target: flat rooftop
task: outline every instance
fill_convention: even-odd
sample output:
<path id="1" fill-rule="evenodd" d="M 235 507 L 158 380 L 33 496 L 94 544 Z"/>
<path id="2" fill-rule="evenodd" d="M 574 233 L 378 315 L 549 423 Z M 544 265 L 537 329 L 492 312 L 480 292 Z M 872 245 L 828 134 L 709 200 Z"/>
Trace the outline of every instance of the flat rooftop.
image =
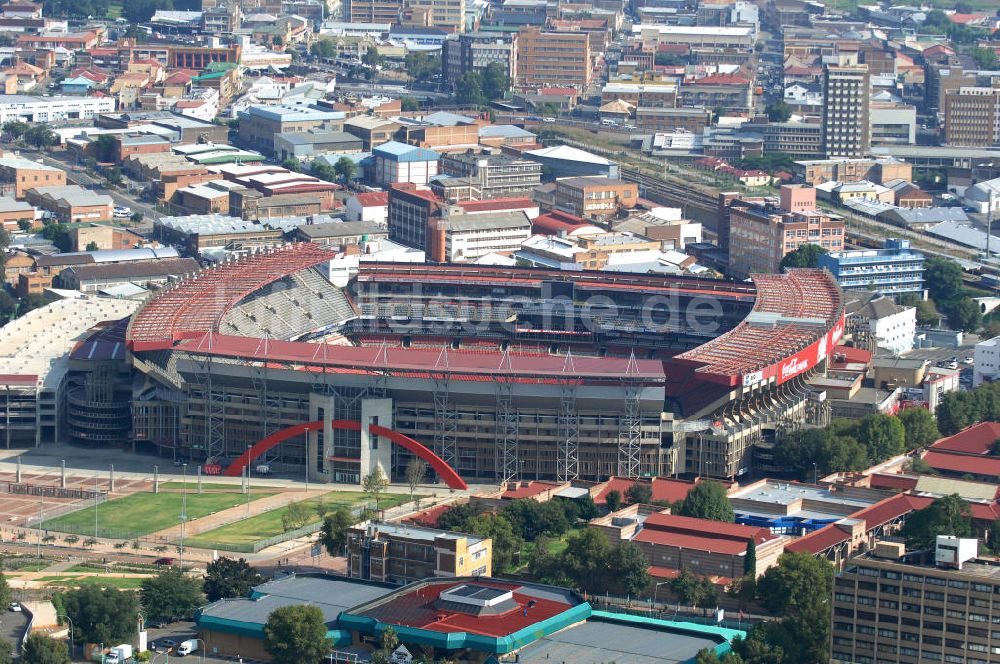
<path id="1" fill-rule="evenodd" d="M 719 643 L 704 636 L 610 622 L 590 620 L 589 621 L 540 639 L 521 651 L 520 662 L 614 662 L 618 664 L 672 664 L 693 661 L 700 649 L 714 649 Z"/>
<path id="2" fill-rule="evenodd" d="M 868 497 L 860 495 L 848 495 L 841 492 L 832 492 L 825 487 L 791 482 L 769 481 L 763 484 L 755 484 L 730 495 L 731 500 L 749 501 L 759 505 L 759 510 L 742 503 L 734 507 L 735 511 L 740 514 L 769 517 L 784 515 L 806 519 L 825 519 L 840 518 L 866 508 L 878 502 L 881 497 Z M 798 500 L 804 504 L 800 510 L 787 509 Z"/>

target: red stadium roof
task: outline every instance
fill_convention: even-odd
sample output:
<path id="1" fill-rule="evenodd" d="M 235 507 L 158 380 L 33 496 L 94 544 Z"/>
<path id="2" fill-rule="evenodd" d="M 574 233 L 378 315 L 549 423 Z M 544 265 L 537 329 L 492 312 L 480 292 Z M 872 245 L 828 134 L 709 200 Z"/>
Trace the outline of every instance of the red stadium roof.
<path id="1" fill-rule="evenodd" d="M 953 473 L 968 474 L 975 476 L 985 476 L 996 477 L 1000 476 L 1000 458 L 992 457 L 985 457 L 934 451 L 928 451 L 922 457 L 923 461 L 936 470 Z"/>
<path id="2" fill-rule="evenodd" d="M 943 438 L 937 441 L 929 448 L 933 451 L 946 452 L 983 456 L 990 454 L 993 443 L 1000 438 L 1000 422 L 982 422 L 971 426 L 949 437 Z"/>

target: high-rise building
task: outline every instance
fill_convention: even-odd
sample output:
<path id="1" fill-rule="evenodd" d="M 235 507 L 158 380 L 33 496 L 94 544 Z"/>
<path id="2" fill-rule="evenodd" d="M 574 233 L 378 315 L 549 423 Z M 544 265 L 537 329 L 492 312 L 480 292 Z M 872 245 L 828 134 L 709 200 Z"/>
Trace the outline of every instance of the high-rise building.
<path id="1" fill-rule="evenodd" d="M 962 87 L 957 89 L 946 91 L 944 110 L 944 138 L 947 145 L 982 147 L 1000 144 L 1000 88 L 980 87 Z"/>
<path id="2" fill-rule="evenodd" d="M 934 550 L 907 553 L 901 543 L 879 542 L 870 553 L 850 560 L 834 581 L 831 654 L 833 664 L 915 664 L 927 662 L 950 662 L 968 664 L 985 664 L 998 661 L 1000 654 L 1000 632 L 991 629 L 1000 621 L 994 598 L 1000 596 L 1000 578 L 995 561 L 976 560 L 978 540 L 938 536 Z"/>
<path id="3" fill-rule="evenodd" d="M 442 69 L 444 82 L 452 86 L 464 74 L 470 71 L 481 71 L 493 63 L 499 63 L 507 73 L 512 87 L 516 85 L 517 69 L 517 33 L 501 33 L 473 32 L 463 34 L 451 35 L 443 42 Z"/>
<path id="4" fill-rule="evenodd" d="M 518 87 L 527 88 L 550 86 L 562 86 L 582 89 L 590 84 L 592 71 L 590 59 L 589 36 L 585 33 L 547 32 L 535 27 L 527 27 L 519 33 L 517 52 Z"/>
<path id="5" fill-rule="evenodd" d="M 403 0 L 345 0 L 343 7 L 343 14 L 345 21 L 352 23 L 383 23 L 394 24 L 399 22 L 403 4 Z"/>
<path id="6" fill-rule="evenodd" d="M 825 152 L 828 157 L 835 156 L 862 157 L 869 153 L 871 138 L 870 101 L 870 76 L 867 65 L 831 66 L 825 67 L 824 76 L 823 135 Z"/>
<path id="7" fill-rule="evenodd" d="M 406 5 L 408 9 L 420 11 L 426 13 L 428 27 L 436 27 L 447 28 L 455 32 L 465 32 L 465 10 L 466 4 L 465 0 L 407 0 Z"/>

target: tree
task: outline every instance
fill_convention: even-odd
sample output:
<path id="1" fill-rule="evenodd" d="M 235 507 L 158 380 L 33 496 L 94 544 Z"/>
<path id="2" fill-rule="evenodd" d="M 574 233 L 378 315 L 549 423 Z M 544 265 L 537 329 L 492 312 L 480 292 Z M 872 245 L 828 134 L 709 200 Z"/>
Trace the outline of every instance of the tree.
<path id="1" fill-rule="evenodd" d="M 0 664 L 13 664 L 14 660 L 14 649 L 12 643 L 6 639 L 0 638 Z"/>
<path id="2" fill-rule="evenodd" d="M 566 518 L 566 514 L 561 504 L 557 501 L 540 502 L 529 499 L 521 499 L 513 501 L 499 512 L 509 522 L 516 533 L 525 540 L 533 541 L 543 534 L 558 537 L 567 531 L 570 525 Z"/>
<path id="3" fill-rule="evenodd" d="M 696 655 L 695 664 L 744 664 L 744 660 L 740 656 L 733 652 L 724 653 L 721 658 L 712 650 L 706 648 L 699 651 Z"/>
<path id="4" fill-rule="evenodd" d="M 94 148 L 97 161 L 106 163 L 118 161 L 117 157 L 118 149 L 118 144 L 113 134 L 102 134 L 96 139 Z"/>
<path id="5" fill-rule="evenodd" d="M 27 123 L 20 121 L 8 121 L 2 125 L 2 131 L 10 137 L 11 139 L 16 140 L 22 137 L 30 127 Z"/>
<path id="6" fill-rule="evenodd" d="M 350 528 L 353 524 L 353 518 L 349 510 L 345 507 L 340 507 L 335 511 L 325 516 L 319 536 L 319 541 L 330 556 L 339 556 L 343 554 L 347 541 L 347 535 Z"/>
<path id="7" fill-rule="evenodd" d="M 282 161 L 281 166 L 289 171 L 302 172 L 302 164 L 297 158 L 293 157 L 289 157 Z"/>
<path id="8" fill-rule="evenodd" d="M 172 621 L 183 618 L 190 618 L 199 607 L 204 604 L 205 597 L 202 591 L 202 583 L 199 579 L 189 576 L 179 567 L 171 566 L 156 575 L 143 581 L 139 593 L 144 616 L 148 618 L 158 618 Z"/>
<path id="9" fill-rule="evenodd" d="M 899 413 L 898 418 L 904 428 L 905 448 L 911 450 L 928 446 L 941 436 L 933 414 L 925 408 L 914 407 L 904 409 Z"/>
<path id="10" fill-rule="evenodd" d="M 486 101 L 483 89 L 483 79 L 481 74 L 477 71 L 468 71 L 460 76 L 456 82 L 456 102 L 461 105 L 480 106 Z"/>
<path id="11" fill-rule="evenodd" d="M 271 39 L 271 44 L 274 46 L 284 46 L 284 38 L 279 35 L 274 35 Z"/>
<path id="12" fill-rule="evenodd" d="M 236 559 L 225 557 L 221 557 L 207 565 L 206 574 L 203 585 L 203 591 L 210 603 L 225 598 L 247 598 L 252 588 L 263 583 L 263 577 L 242 558 Z"/>
<path id="13" fill-rule="evenodd" d="M 327 630 L 322 611 L 317 606 L 290 605 L 278 608 L 271 612 L 264 627 L 264 648 L 271 656 L 274 664 L 300 664 L 304 662 L 318 662 L 328 654 L 333 646 L 332 640 L 326 637 Z"/>
<path id="14" fill-rule="evenodd" d="M 310 173 L 317 178 L 330 182 L 335 182 L 338 178 L 336 170 L 326 162 L 317 159 L 312 161 L 310 167 Z M 348 159 L 353 164 L 354 162 Z"/>
<path id="15" fill-rule="evenodd" d="M 431 81 L 435 76 L 441 72 L 441 56 L 421 51 L 412 51 L 406 54 L 405 63 L 405 67 L 406 71 L 412 79 L 422 82 Z"/>
<path id="16" fill-rule="evenodd" d="M 380 66 L 383 61 L 383 59 L 376 46 L 373 45 L 368 47 L 366 52 L 361 59 L 363 63 L 373 68 Z"/>
<path id="17" fill-rule="evenodd" d="M 68 226 L 61 223 L 50 223 L 44 225 L 41 232 L 42 237 L 49 241 L 61 251 L 64 252 L 70 251 L 72 246 L 72 240 Z"/>
<path id="18" fill-rule="evenodd" d="M 100 588 L 94 584 L 69 591 L 63 597 L 66 614 L 74 624 L 73 637 L 78 643 L 120 643 L 131 638 L 135 628 L 139 607 L 138 597 L 135 592 L 119 590 L 115 588 Z"/>
<path id="19" fill-rule="evenodd" d="M 413 498 L 417 487 L 424 478 L 427 471 L 427 463 L 418 457 L 413 457 L 407 464 L 405 471 L 405 476 L 409 486 L 411 499 Z"/>
<path id="20" fill-rule="evenodd" d="M 940 306 L 947 318 L 950 329 L 971 332 L 978 330 L 982 323 L 982 313 L 978 304 L 970 298 L 964 297 L 941 303 Z"/>
<path id="21" fill-rule="evenodd" d="M 652 499 L 652 488 L 651 484 L 635 481 L 626 492 L 626 497 L 630 504 L 649 504 Z"/>
<path id="22" fill-rule="evenodd" d="M 388 479 L 378 465 L 373 470 L 364 477 L 362 481 L 362 490 L 375 504 L 375 510 L 378 511 L 378 504 L 381 497 L 385 492 L 388 487 L 389 483 Z"/>
<path id="23" fill-rule="evenodd" d="M 89 252 L 96 251 L 99 249 L 98 244 L 94 241 L 90 241 L 86 246 L 86 251 Z"/>
<path id="24" fill-rule="evenodd" d="M 483 71 L 481 76 L 482 84 L 482 92 L 486 99 L 490 101 L 503 98 L 510 88 L 510 81 L 507 70 L 500 62 L 492 62 Z"/>
<path id="25" fill-rule="evenodd" d="M 901 422 L 895 416 L 878 413 L 865 417 L 861 422 L 858 429 L 858 439 L 868 450 L 869 459 L 874 462 L 884 460 L 900 454 L 905 450 L 905 430 Z"/>
<path id="26" fill-rule="evenodd" d="M 509 521 L 500 515 L 487 513 L 476 516 L 469 520 L 465 532 L 479 537 L 492 539 L 492 565 L 494 575 L 512 566 L 516 554 L 518 554 L 523 546 L 523 540 L 517 535 Z"/>
<path id="27" fill-rule="evenodd" d="M 31 145 L 40 148 L 46 148 L 59 144 L 60 140 L 59 136 L 54 132 L 45 124 L 36 124 L 31 126 L 24 134 L 24 140 Z"/>
<path id="28" fill-rule="evenodd" d="M 466 525 L 471 519 L 480 515 L 483 511 L 478 504 L 470 501 L 466 503 L 451 506 L 439 516 L 437 523 L 438 527 L 447 530 L 460 530 L 466 527 Z"/>
<path id="29" fill-rule="evenodd" d="M 963 290 L 962 271 L 958 263 L 950 259 L 939 256 L 932 256 L 925 261 L 924 275 L 930 297 L 938 302 L 953 299 L 961 295 Z"/>
<path id="30" fill-rule="evenodd" d="M 332 39 L 328 38 L 322 38 L 315 41 L 310 45 L 309 52 L 313 57 L 324 59 L 329 59 L 336 56 L 336 47 Z"/>
<path id="31" fill-rule="evenodd" d="M 954 434 L 979 420 L 979 407 L 976 401 L 975 394 L 971 392 L 959 391 L 944 394 L 936 410 L 937 421 L 940 432 L 946 436 Z"/>
<path id="32" fill-rule="evenodd" d="M 956 494 L 938 498 L 926 508 L 910 513 L 901 531 L 909 549 L 930 549 L 934 547 L 937 535 L 951 535 L 959 537 L 969 537 L 972 533 L 970 504 Z"/>
<path id="33" fill-rule="evenodd" d="M 735 515 L 731 504 L 726 494 L 726 490 L 721 483 L 713 481 L 703 481 L 696 484 L 689 492 L 681 504 L 678 514 L 682 516 L 707 519 L 731 523 L 735 522 Z"/>
<path id="34" fill-rule="evenodd" d="M 609 512 L 615 512 L 621 507 L 622 499 L 621 493 L 616 490 L 612 490 L 607 495 L 605 499 Z"/>
<path id="35" fill-rule="evenodd" d="M 20 219 L 17 223 L 19 230 L 24 231 L 29 231 L 32 226 L 32 222 L 28 220 L 24 219 Z"/>
<path id="36" fill-rule="evenodd" d="M 684 605 L 704 608 L 717 602 L 717 593 L 713 583 L 706 577 L 692 573 L 687 568 L 683 568 L 678 575 L 669 584 L 670 589 L 677 597 L 679 602 Z"/>
<path id="37" fill-rule="evenodd" d="M 412 112 L 420 110 L 420 105 L 418 101 L 414 98 L 410 96 L 405 96 L 401 98 L 401 112 Z"/>
<path id="38" fill-rule="evenodd" d="M 335 173 L 343 182 L 346 186 L 353 178 L 357 169 L 356 163 L 351 159 L 345 156 L 344 157 L 340 157 L 333 167 Z"/>
<path id="39" fill-rule="evenodd" d="M 571 551 L 571 555 L 562 554 L 560 563 L 563 571 L 572 586 L 589 593 L 598 594 L 609 592 L 613 585 L 610 572 L 610 562 L 612 554 L 612 546 L 603 534 L 595 529 L 587 528 L 569 536 L 566 551 Z"/>
<path id="40" fill-rule="evenodd" d="M 312 517 L 312 511 L 304 501 L 290 503 L 287 507 L 282 515 L 282 527 L 285 532 L 298 529 L 306 525 Z"/>
<path id="41" fill-rule="evenodd" d="M 666 53 L 656 53 L 654 61 L 655 65 L 660 66 L 681 66 L 685 64 L 684 59 L 674 54 Z"/>
<path id="42" fill-rule="evenodd" d="M 24 664 L 69 664 L 71 660 L 69 654 L 67 645 L 64 641 L 55 639 L 38 633 L 29 635 L 22 648 L 22 655 L 20 661 Z"/>
<path id="43" fill-rule="evenodd" d="M 756 545 L 754 539 L 748 539 L 747 544 L 746 552 L 744 560 L 744 574 L 750 575 L 751 577 L 755 577 L 756 573 Z"/>
<path id="44" fill-rule="evenodd" d="M 767 105 L 765 111 L 770 122 L 786 122 L 791 116 L 792 112 L 790 106 L 783 99 L 779 99 Z"/>
<path id="45" fill-rule="evenodd" d="M 1000 69 L 1000 61 L 995 50 L 990 48 L 973 47 L 969 53 L 980 69 L 985 70 L 992 71 Z"/>
<path id="46" fill-rule="evenodd" d="M 131 222 L 136 224 L 142 222 L 144 216 L 142 212 L 135 212 L 131 215 L 130 220 Z"/>
<path id="47" fill-rule="evenodd" d="M 621 594 L 628 596 L 636 596 L 642 594 L 649 588 L 651 581 L 648 571 L 649 561 L 645 554 L 633 543 L 625 540 L 614 547 L 611 558 L 611 573 L 613 577 L 615 589 Z"/>
<path id="48" fill-rule="evenodd" d="M 806 553 L 784 553 L 776 566 L 770 567 L 758 581 L 758 595 L 763 605 L 770 611 L 784 617 L 765 634 L 767 644 L 778 644 L 789 657 L 789 662 L 825 662 L 829 660 L 828 646 L 830 638 L 830 615 L 829 602 L 833 579 L 833 568 L 827 560 L 816 558 Z"/>
<path id="49" fill-rule="evenodd" d="M 122 174 L 121 169 L 116 166 L 111 168 L 107 170 L 106 174 L 106 178 L 109 184 L 115 186 L 120 186 L 123 182 L 123 178 Z"/>
<path id="50" fill-rule="evenodd" d="M 829 252 L 819 245 L 808 243 L 799 246 L 798 248 L 784 256 L 780 263 L 780 267 L 783 271 L 789 268 L 814 268 L 818 267 L 819 257 Z"/>

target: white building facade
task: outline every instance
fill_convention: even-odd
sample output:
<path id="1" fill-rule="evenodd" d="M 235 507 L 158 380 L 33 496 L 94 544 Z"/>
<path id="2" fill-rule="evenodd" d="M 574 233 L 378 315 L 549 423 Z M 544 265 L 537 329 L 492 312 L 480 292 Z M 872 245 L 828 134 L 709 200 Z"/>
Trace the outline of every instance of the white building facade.
<path id="1" fill-rule="evenodd" d="M 986 382 L 995 381 L 1000 375 L 1000 337 L 995 337 L 976 344 L 974 352 L 973 381 L 974 387 Z"/>

